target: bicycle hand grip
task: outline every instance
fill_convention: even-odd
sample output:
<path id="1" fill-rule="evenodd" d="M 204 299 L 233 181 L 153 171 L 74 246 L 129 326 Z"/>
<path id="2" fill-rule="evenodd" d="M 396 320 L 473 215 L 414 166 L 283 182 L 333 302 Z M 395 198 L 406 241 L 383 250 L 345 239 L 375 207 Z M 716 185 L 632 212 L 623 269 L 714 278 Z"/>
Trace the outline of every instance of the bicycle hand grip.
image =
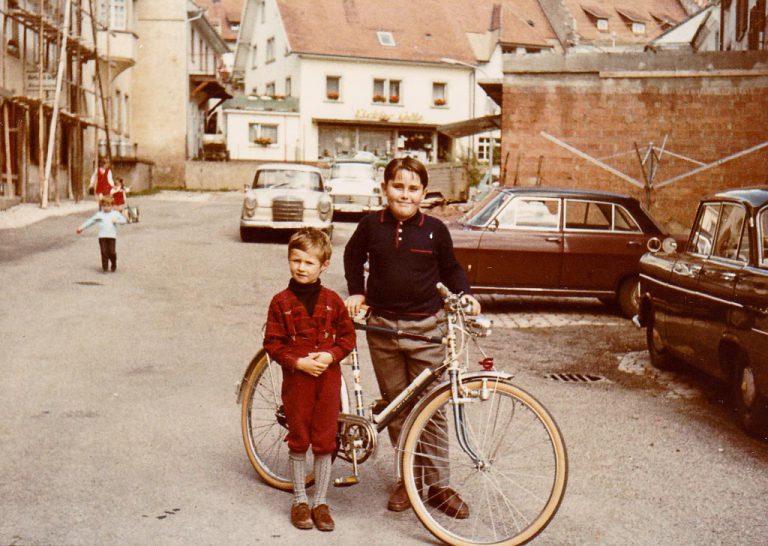
<path id="1" fill-rule="evenodd" d="M 437 290 L 440 295 L 443 299 L 447 299 L 452 294 L 448 288 L 441 282 L 438 282 L 436 285 Z"/>

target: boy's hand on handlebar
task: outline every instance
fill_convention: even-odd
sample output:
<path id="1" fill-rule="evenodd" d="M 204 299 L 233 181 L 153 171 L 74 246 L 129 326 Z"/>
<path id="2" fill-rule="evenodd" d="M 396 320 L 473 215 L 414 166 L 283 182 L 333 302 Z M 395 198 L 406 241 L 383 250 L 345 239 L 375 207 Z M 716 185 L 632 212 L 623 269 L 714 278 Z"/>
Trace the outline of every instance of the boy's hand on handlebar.
<path id="1" fill-rule="evenodd" d="M 350 316 L 353 317 L 359 313 L 361 309 L 366 303 L 366 299 L 364 295 L 358 294 L 349 296 L 345 301 L 345 305 Z"/>
<path id="2" fill-rule="evenodd" d="M 465 311 L 469 315 L 479 315 L 481 311 L 481 305 L 472 295 L 466 294 L 462 296 L 460 301 Z"/>
<path id="3" fill-rule="evenodd" d="M 328 364 L 325 364 L 309 356 L 299 358 L 296 362 L 296 369 L 315 377 L 320 375 L 328 368 Z"/>

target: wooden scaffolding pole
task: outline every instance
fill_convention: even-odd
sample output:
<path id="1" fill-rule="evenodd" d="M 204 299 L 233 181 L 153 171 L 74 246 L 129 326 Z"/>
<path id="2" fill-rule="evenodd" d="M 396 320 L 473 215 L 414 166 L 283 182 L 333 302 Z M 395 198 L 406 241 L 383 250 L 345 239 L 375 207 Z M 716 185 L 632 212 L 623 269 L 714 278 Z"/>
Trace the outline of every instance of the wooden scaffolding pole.
<path id="1" fill-rule="evenodd" d="M 63 78 L 66 69 L 67 47 L 72 0 L 66 0 L 59 61 L 58 65 L 51 126 L 49 131 L 47 157 L 45 165 L 45 172 L 43 184 L 43 198 L 41 202 L 41 208 L 46 208 L 48 203 L 48 190 L 51 170 L 56 141 L 56 131 L 58 124 L 59 105 Z M 58 189 L 58 175 L 56 178 L 56 195 L 57 205 L 59 200 Z"/>

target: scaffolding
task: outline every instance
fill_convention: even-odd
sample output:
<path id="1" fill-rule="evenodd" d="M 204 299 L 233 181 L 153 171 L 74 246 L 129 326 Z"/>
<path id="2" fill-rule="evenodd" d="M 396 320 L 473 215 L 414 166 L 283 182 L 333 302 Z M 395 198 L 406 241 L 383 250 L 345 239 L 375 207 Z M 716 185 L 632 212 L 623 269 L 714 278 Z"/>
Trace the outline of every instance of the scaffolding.
<path id="1" fill-rule="evenodd" d="M 0 177 L 3 196 L 28 201 L 38 200 L 43 208 L 47 205 L 49 193 L 58 204 L 62 194 L 61 173 L 67 173 L 66 196 L 80 200 L 85 194 L 85 182 L 92 166 L 87 164 L 85 131 L 89 126 L 103 130 L 109 139 L 109 122 L 98 61 L 89 69 L 88 64 L 100 58 L 97 51 L 97 30 L 108 30 L 99 20 L 92 0 L 0 0 L 0 18 L 0 101 L 2 105 L 2 117 Z M 30 172 L 37 166 L 37 192 L 32 191 Z M 95 74 L 95 87 L 89 80 L 90 74 Z M 49 189 L 49 177 L 53 185 Z"/>

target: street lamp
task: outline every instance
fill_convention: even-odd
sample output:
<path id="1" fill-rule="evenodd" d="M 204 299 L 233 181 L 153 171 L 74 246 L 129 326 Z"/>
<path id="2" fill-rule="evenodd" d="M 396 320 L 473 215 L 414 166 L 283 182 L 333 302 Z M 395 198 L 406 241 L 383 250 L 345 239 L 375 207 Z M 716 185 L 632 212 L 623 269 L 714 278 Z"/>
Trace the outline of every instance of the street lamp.
<path id="1" fill-rule="evenodd" d="M 475 115 L 475 71 L 478 66 L 452 58 L 444 57 L 440 59 L 440 61 L 447 64 L 464 66 L 471 69 L 470 76 L 470 119 L 474 119 Z M 470 136 L 470 147 L 473 155 L 475 153 L 474 140 L 474 134 Z"/>

